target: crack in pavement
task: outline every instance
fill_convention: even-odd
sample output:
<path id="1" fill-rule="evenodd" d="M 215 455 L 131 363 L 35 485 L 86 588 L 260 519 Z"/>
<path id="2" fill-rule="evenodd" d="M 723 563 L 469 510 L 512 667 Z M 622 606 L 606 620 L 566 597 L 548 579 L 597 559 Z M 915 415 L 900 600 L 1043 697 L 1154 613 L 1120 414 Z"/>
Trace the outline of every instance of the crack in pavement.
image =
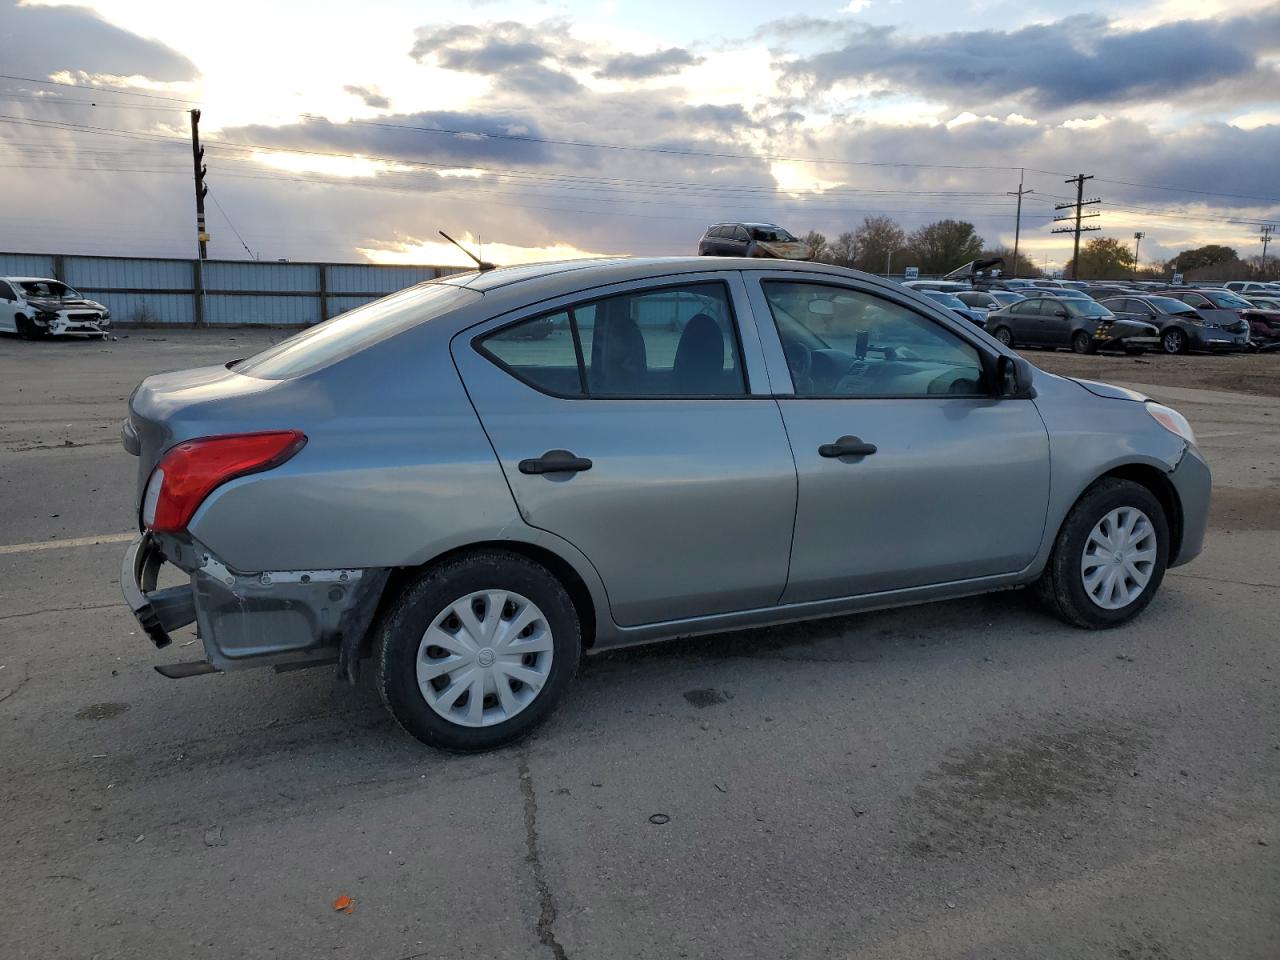
<path id="1" fill-rule="evenodd" d="M 21 690 L 27 683 L 30 679 L 29 664 L 25 664 L 22 678 L 9 690 L 0 695 L 0 702 L 3 702 L 11 698 Z"/>
<path id="2" fill-rule="evenodd" d="M 525 819 L 527 854 L 526 859 L 531 867 L 540 902 L 540 914 L 536 926 L 536 932 L 541 943 L 550 949 L 555 960 L 566 960 L 566 952 L 555 936 L 553 928 L 556 917 L 556 906 L 547 882 L 538 844 L 537 823 L 537 803 L 528 762 L 527 746 L 520 748 L 518 767 Z"/>

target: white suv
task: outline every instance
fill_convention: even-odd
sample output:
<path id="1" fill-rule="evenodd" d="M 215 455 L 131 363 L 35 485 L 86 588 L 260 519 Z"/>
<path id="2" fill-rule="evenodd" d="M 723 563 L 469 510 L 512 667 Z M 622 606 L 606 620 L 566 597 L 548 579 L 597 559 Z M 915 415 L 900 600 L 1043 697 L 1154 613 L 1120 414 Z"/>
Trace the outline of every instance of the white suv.
<path id="1" fill-rule="evenodd" d="M 85 298 L 71 287 L 55 279 L 23 277 L 0 277 L 0 332 L 16 332 L 25 339 L 35 339 L 45 335 L 86 334 L 100 336 L 105 339 L 110 325 L 110 312 L 103 304 Z"/>
<path id="2" fill-rule="evenodd" d="M 1272 294 L 1280 293 L 1280 283 L 1272 282 L 1244 281 L 1231 281 L 1224 284 L 1225 288 L 1239 294 L 1261 293 Z"/>

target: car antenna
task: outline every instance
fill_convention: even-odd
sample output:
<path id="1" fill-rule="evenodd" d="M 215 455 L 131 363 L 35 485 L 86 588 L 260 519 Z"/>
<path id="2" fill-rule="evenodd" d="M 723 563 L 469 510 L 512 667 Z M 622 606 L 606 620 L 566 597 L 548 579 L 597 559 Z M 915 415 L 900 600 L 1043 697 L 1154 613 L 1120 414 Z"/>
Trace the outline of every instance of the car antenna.
<path id="1" fill-rule="evenodd" d="M 495 269 L 495 264 L 482 260 L 442 230 L 438 230 L 439 234 L 458 248 L 477 264 L 478 270 L 482 272 Z"/>

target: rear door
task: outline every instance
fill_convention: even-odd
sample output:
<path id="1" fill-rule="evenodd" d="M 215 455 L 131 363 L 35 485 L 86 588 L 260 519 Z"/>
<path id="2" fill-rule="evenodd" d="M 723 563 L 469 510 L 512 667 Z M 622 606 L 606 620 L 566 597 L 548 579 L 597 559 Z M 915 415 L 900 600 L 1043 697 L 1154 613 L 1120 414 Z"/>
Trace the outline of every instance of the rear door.
<path id="1" fill-rule="evenodd" d="M 1032 400 L 997 399 L 990 394 L 980 341 L 957 321 L 947 324 L 886 289 L 792 272 L 752 276 L 748 276 L 755 315 L 795 457 L 799 488 L 790 576 L 783 602 L 823 600 L 1018 572 L 1033 560 L 1043 536 L 1049 489 L 1048 433 Z"/>
<path id="2" fill-rule="evenodd" d="M 771 398 L 757 336 L 740 337 L 737 319 L 749 310 L 739 273 L 732 270 L 621 284 L 505 315 L 455 337 L 453 356 L 525 521 L 570 541 L 592 562 L 604 581 L 615 622 L 628 626 L 775 605 L 785 585 L 796 499 L 795 467 L 777 403 Z"/>

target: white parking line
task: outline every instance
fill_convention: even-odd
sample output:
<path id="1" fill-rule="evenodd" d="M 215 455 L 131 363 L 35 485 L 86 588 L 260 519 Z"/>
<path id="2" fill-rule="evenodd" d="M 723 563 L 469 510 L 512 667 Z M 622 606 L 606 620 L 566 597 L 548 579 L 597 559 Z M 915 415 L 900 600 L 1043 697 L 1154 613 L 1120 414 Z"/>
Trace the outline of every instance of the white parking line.
<path id="1" fill-rule="evenodd" d="M 34 551 L 87 546 L 102 544 L 127 542 L 132 540 L 138 535 L 133 533 L 121 533 L 27 543 L 0 545 L 0 555 L 15 554 Z"/>

